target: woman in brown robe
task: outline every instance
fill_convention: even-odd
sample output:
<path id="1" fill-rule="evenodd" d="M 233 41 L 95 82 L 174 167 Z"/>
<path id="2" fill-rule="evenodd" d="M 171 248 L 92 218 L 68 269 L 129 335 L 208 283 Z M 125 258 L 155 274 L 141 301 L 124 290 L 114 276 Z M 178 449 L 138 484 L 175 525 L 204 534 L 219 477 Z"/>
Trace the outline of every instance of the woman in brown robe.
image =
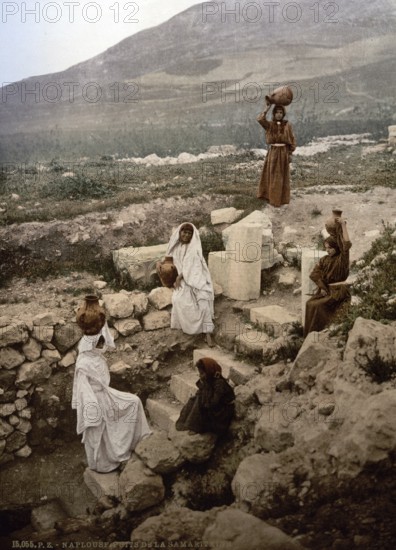
<path id="1" fill-rule="evenodd" d="M 197 366 L 200 378 L 197 382 L 198 391 L 184 406 L 176 423 L 176 429 L 180 431 L 185 431 L 189 430 L 198 433 L 202 433 L 211 432 L 220 435 L 224 434 L 227 430 L 230 424 L 234 414 L 234 405 L 235 395 L 233 389 L 229 384 L 222 376 L 221 366 L 212 358 L 206 357 L 199 360 L 196 365 Z"/>
<path id="2" fill-rule="evenodd" d="M 267 108 L 256 119 L 266 131 L 266 142 L 270 146 L 266 157 L 260 182 L 257 197 L 261 199 L 269 201 L 272 206 L 279 207 L 290 202 L 290 175 L 289 164 L 291 160 L 291 155 L 296 147 L 296 143 L 291 124 L 285 119 L 286 111 L 284 107 L 280 105 L 274 105 L 272 121 L 267 121 L 266 116 L 271 106 L 267 103 Z"/>
<path id="3" fill-rule="evenodd" d="M 350 293 L 347 285 L 328 286 L 334 283 L 342 282 L 346 280 L 349 274 L 349 250 L 352 246 L 349 237 L 346 226 L 346 220 L 337 217 L 335 218 L 336 226 L 335 237 L 331 236 L 326 239 L 324 245 L 328 255 L 320 259 L 318 263 L 310 274 L 310 278 L 315 282 L 318 287 L 316 294 L 307 301 L 305 314 L 304 337 L 311 331 L 320 331 L 329 325 L 335 315 L 342 305 L 350 301 Z"/>

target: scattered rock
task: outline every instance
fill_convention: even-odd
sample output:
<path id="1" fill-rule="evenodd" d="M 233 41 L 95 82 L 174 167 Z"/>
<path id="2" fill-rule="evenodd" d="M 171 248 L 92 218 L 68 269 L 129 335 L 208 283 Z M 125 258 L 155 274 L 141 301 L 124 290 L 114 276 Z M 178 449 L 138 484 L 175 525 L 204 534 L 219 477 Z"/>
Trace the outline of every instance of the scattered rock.
<path id="1" fill-rule="evenodd" d="M 73 350 L 68 352 L 67 352 L 65 356 L 63 357 L 61 361 L 58 362 L 58 366 L 65 368 L 67 368 L 71 366 L 76 363 L 75 362 L 77 357 L 77 352 Z"/>
<path id="2" fill-rule="evenodd" d="M 82 337 L 83 333 L 79 326 L 75 323 L 68 323 L 64 325 L 56 327 L 54 337 L 54 343 L 56 347 L 61 353 L 65 353 L 77 343 Z"/>
<path id="3" fill-rule="evenodd" d="M 12 369 L 22 364 L 25 360 L 25 356 L 16 350 L 9 347 L 0 348 L 0 368 Z"/>
<path id="4" fill-rule="evenodd" d="M 107 287 L 107 282 L 99 280 L 93 282 L 93 285 L 96 289 L 101 290 Z"/>
<path id="5" fill-rule="evenodd" d="M 134 305 L 131 300 L 130 296 L 120 292 L 115 294 L 107 294 L 103 295 L 103 301 L 106 309 L 109 315 L 114 318 L 119 319 L 127 318 L 132 316 L 134 311 Z"/>
<path id="6" fill-rule="evenodd" d="M 2 318 L 9 322 L 10 324 L 5 325 L 1 323 L 0 326 L 1 327 L 0 334 L 0 348 L 13 344 L 25 343 L 28 339 L 27 327 L 25 323 L 17 320 L 12 321 L 8 318 Z"/>
<path id="7" fill-rule="evenodd" d="M 96 499 L 99 500 L 105 496 L 119 498 L 120 491 L 119 484 L 119 472 L 99 473 L 87 468 L 86 468 L 84 472 L 84 482 Z"/>
<path id="8" fill-rule="evenodd" d="M 238 210 L 233 207 L 229 207 L 211 211 L 211 221 L 212 225 L 216 225 L 226 223 L 230 224 L 235 222 L 238 217 L 243 214 L 244 210 Z"/>
<path id="9" fill-rule="evenodd" d="M 211 510 L 206 512 L 194 511 L 184 507 L 175 506 L 171 506 L 162 513 L 151 517 L 142 522 L 131 534 L 130 540 L 133 542 L 138 542 L 142 543 L 142 548 L 144 543 L 150 544 L 161 543 L 164 541 L 174 541 L 176 546 L 180 541 L 180 546 L 186 543 L 186 548 L 189 540 L 192 544 L 203 539 L 204 531 L 213 520 L 213 511 Z"/>
<path id="10" fill-rule="evenodd" d="M 42 346 L 33 338 L 29 338 L 27 342 L 23 345 L 22 349 L 25 356 L 28 361 L 35 361 L 40 358 Z"/>
<path id="11" fill-rule="evenodd" d="M 19 368 L 15 382 L 17 386 L 21 386 L 32 383 L 36 384 L 45 379 L 49 378 L 51 374 L 51 368 L 48 363 L 45 359 L 40 359 L 34 362 L 22 364 Z"/>
<path id="12" fill-rule="evenodd" d="M 165 495 L 165 488 L 161 476 L 154 473 L 146 467 L 142 461 L 132 458 L 127 463 L 119 478 L 122 504 L 130 511 L 138 511 L 146 509 L 161 502 Z"/>
<path id="13" fill-rule="evenodd" d="M 157 330 L 163 328 L 170 327 L 170 313 L 167 311 L 154 311 L 149 313 L 143 317 L 143 324 L 144 330 L 148 331 Z"/>
<path id="14" fill-rule="evenodd" d="M 172 305 L 172 301 L 173 291 L 171 288 L 163 287 L 159 287 L 152 290 L 148 296 L 148 300 L 152 306 L 159 310 L 163 309 L 168 306 Z"/>
<path id="15" fill-rule="evenodd" d="M 121 335 L 125 337 L 136 333 L 141 331 L 142 329 L 140 322 L 136 319 L 122 319 L 115 322 L 114 326 Z"/>
<path id="16" fill-rule="evenodd" d="M 210 457 L 213 451 L 217 438 L 215 434 L 209 433 L 200 434 L 186 431 L 177 431 L 174 427 L 169 431 L 169 436 L 177 449 L 178 449 L 183 457 L 188 461 L 192 463 L 199 463 L 207 461 Z"/>
<path id="17" fill-rule="evenodd" d="M 50 342 L 51 342 L 54 335 L 54 327 L 52 326 L 48 326 L 42 325 L 44 326 L 34 326 L 32 333 L 33 338 L 38 341 L 43 343 Z"/>
<path id="18" fill-rule="evenodd" d="M 53 528 L 57 522 L 66 519 L 67 515 L 63 510 L 58 500 L 54 500 L 32 510 L 31 517 L 31 522 L 34 529 L 39 532 L 48 530 Z"/>
<path id="19" fill-rule="evenodd" d="M 46 312 L 36 315 L 33 319 L 33 325 L 36 326 L 42 326 L 49 325 L 53 326 L 57 324 L 59 321 L 57 317 L 51 312 Z"/>
<path id="20" fill-rule="evenodd" d="M 184 462 L 184 460 L 180 453 L 172 442 L 168 438 L 166 432 L 162 431 L 154 432 L 154 433 L 148 437 L 139 442 L 135 450 L 136 455 L 152 470 L 157 473 L 162 474 L 169 473 L 178 469 Z"/>
<path id="21" fill-rule="evenodd" d="M 121 360 L 117 362 L 112 364 L 109 369 L 111 373 L 119 375 L 123 375 L 132 368 L 130 365 Z"/>
<path id="22" fill-rule="evenodd" d="M 237 509 L 228 508 L 217 513 L 215 520 L 205 531 L 203 539 L 215 547 L 230 546 L 234 550 L 275 550 L 303 550 L 301 546 L 290 537 L 280 530 L 249 514 Z"/>
<path id="23" fill-rule="evenodd" d="M 134 291 L 130 296 L 130 300 L 134 306 L 134 313 L 135 317 L 139 317 L 147 313 L 149 307 L 149 303 L 148 298 L 146 294 L 142 292 L 138 292 Z"/>

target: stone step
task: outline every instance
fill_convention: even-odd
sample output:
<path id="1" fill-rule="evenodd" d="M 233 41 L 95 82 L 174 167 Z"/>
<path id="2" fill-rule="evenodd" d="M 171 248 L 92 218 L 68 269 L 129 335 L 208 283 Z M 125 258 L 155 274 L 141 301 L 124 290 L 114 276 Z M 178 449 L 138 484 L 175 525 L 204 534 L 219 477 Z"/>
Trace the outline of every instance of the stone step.
<path id="1" fill-rule="evenodd" d="M 244 384 L 248 382 L 257 372 L 255 367 L 240 361 L 236 360 L 234 356 L 221 350 L 214 348 L 201 348 L 193 350 L 193 360 L 194 364 L 200 359 L 206 357 L 210 357 L 217 361 L 222 368 L 222 373 L 224 377 L 229 379 L 237 385 Z"/>
<path id="2" fill-rule="evenodd" d="M 193 371 L 187 370 L 181 374 L 173 375 L 171 378 L 170 389 L 173 394 L 177 400 L 184 404 L 187 402 L 190 397 L 196 393 L 197 389 L 196 383 L 199 378 L 198 370 L 196 369 Z"/>
<path id="3" fill-rule="evenodd" d="M 262 330 L 255 330 L 250 328 L 249 330 L 245 330 L 235 337 L 235 341 L 236 351 L 241 354 L 244 354 L 250 356 L 263 356 L 263 350 L 269 342 L 269 338 L 267 334 Z"/>
<path id="4" fill-rule="evenodd" d="M 152 424 L 161 429 L 169 432 L 174 425 L 180 414 L 181 405 L 176 403 L 172 403 L 163 399 L 152 399 L 148 398 L 146 402 L 146 408 Z"/>
<path id="5" fill-rule="evenodd" d="M 283 335 L 290 325 L 298 321 L 297 316 L 288 312 L 285 308 L 275 305 L 270 306 L 250 308 L 250 318 L 251 322 L 255 323 L 266 333 L 276 338 Z"/>

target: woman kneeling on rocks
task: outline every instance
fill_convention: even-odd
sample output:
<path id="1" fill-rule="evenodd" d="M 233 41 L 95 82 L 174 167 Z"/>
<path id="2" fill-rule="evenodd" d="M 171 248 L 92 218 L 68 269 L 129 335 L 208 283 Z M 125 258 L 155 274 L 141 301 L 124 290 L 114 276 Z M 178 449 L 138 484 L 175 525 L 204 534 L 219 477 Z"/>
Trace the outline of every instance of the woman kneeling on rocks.
<path id="1" fill-rule="evenodd" d="M 104 310 L 100 307 L 96 296 L 87 296 L 83 307 L 77 311 L 77 321 L 84 334 L 79 343 L 73 385 L 72 408 L 77 409 L 77 434 L 83 434 L 82 440 L 84 444 L 89 468 L 98 472 L 109 472 L 117 468 L 121 462 L 128 460 L 139 441 L 151 433 L 140 398 L 136 395 L 110 388 L 110 373 L 103 353 L 108 348 L 115 348 L 114 342 L 105 319 Z M 101 342 L 105 343 L 101 349 Z"/>
<path id="2" fill-rule="evenodd" d="M 198 391 L 184 406 L 176 423 L 176 429 L 180 431 L 185 431 L 189 430 L 198 433 L 211 432 L 220 435 L 226 432 L 232 420 L 234 413 L 234 405 L 235 395 L 233 389 L 229 384 L 222 376 L 222 371 L 220 366 L 216 361 L 211 358 L 202 358 L 196 364 L 200 378 L 197 382 Z"/>

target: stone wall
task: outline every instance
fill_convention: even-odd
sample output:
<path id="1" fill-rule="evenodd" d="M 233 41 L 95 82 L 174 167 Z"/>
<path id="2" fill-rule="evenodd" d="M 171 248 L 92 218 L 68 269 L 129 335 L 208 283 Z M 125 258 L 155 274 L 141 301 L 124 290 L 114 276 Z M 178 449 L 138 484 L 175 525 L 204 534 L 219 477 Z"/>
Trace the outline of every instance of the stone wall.
<path id="1" fill-rule="evenodd" d="M 71 417 L 70 401 L 61 403 L 59 397 L 44 389 L 51 388 L 51 381 L 63 373 L 67 376 L 68 394 L 71 390 L 71 384 L 77 353 L 77 346 L 83 332 L 74 321 L 66 321 L 53 312 L 45 312 L 30 318 L 18 319 L 5 316 L 0 317 L 0 465 L 10 461 L 16 457 L 25 458 L 33 452 L 31 446 L 41 444 L 45 436 L 58 427 L 59 419 L 62 410 Z M 103 303 L 108 313 L 109 323 L 114 337 L 123 339 L 140 331 L 151 331 L 170 326 L 171 289 L 161 287 L 153 290 L 148 294 L 143 292 L 129 292 L 111 293 L 102 295 Z M 116 374 L 119 370 L 121 362 L 115 362 L 109 369 Z M 124 370 L 130 366 L 123 363 Z"/>

